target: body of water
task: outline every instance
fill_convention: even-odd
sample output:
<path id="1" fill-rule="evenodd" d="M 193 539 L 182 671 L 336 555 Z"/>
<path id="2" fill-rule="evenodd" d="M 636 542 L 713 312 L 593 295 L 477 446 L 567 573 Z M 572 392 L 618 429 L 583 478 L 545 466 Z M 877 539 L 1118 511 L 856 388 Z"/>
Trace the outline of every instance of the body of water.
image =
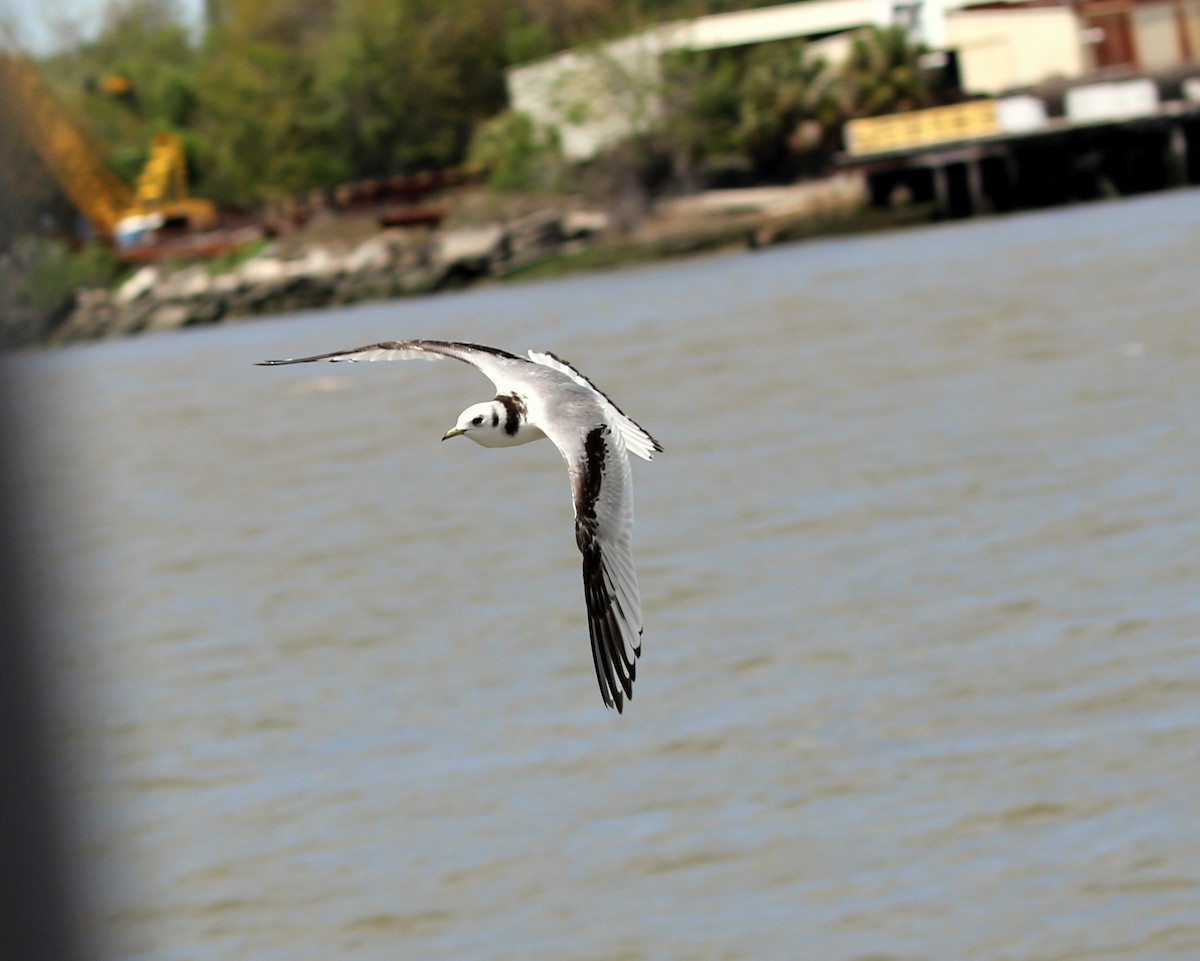
<path id="1" fill-rule="evenodd" d="M 73 842 L 98 942 L 112 958 L 161 961 L 745 959 L 1016 961 L 1196 959 L 1200 948 L 1200 194 L 1194 191 L 406 301 L 15 356 L 4 362 L 36 418 L 24 465 L 41 498 L 29 520 L 58 642 L 51 656 L 65 706 L 58 728 L 79 825 Z M 654 463 L 635 462 L 636 544 L 646 627 L 635 697 L 622 717 L 603 708 L 593 677 L 566 470 L 549 443 L 498 451 L 439 439 L 465 405 L 491 397 L 490 383 L 464 364 L 385 364 L 259 369 L 252 362 L 415 336 L 554 350 L 573 361 L 666 446 Z"/>

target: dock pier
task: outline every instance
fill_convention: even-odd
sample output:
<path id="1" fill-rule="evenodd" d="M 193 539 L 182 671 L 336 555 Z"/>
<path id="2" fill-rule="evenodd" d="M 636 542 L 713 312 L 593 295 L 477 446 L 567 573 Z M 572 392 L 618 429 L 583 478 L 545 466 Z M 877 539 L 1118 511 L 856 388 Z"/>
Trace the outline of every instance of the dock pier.
<path id="1" fill-rule="evenodd" d="M 906 202 L 931 204 L 937 217 L 946 219 L 1037 208 L 1200 184 L 1200 103 L 1184 100 L 1153 105 L 1153 111 L 1120 116 L 1046 118 L 1039 103 L 1024 97 L 1017 110 L 1005 110 L 1004 101 L 972 101 L 957 105 L 854 121 L 847 125 L 848 149 L 841 166 L 865 173 L 870 205 L 884 209 Z"/>

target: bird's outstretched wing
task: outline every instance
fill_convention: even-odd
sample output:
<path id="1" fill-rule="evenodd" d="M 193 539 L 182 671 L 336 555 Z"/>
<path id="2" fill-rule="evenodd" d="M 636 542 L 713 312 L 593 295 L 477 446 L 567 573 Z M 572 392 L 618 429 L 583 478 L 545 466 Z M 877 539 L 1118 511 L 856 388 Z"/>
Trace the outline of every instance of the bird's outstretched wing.
<path id="1" fill-rule="evenodd" d="M 546 432 L 566 459 L 572 484 L 577 544 L 582 555 L 582 570 L 592 652 L 599 686 L 605 704 L 621 713 L 625 699 L 631 698 L 637 659 L 641 653 L 642 613 L 631 544 L 633 509 L 631 466 L 620 435 L 609 424 L 600 419 L 591 429 L 555 430 L 553 426 Z"/>
<path id="2" fill-rule="evenodd" d="M 270 360 L 259 362 L 260 367 L 328 361 L 335 362 L 386 361 L 420 359 L 429 361 L 451 358 L 476 366 L 499 390 L 523 367 L 527 367 L 529 362 L 515 355 L 493 347 L 467 343 L 426 340 L 388 341 L 357 348 L 292 359 Z"/>
<path id="3" fill-rule="evenodd" d="M 529 350 L 528 355 L 533 362 L 557 371 L 567 376 L 576 383 L 586 387 L 595 392 L 602 401 L 612 421 L 620 431 L 627 451 L 647 461 L 652 460 L 654 452 L 660 452 L 664 449 L 648 432 L 627 415 L 605 394 L 568 362 L 552 353 Z"/>

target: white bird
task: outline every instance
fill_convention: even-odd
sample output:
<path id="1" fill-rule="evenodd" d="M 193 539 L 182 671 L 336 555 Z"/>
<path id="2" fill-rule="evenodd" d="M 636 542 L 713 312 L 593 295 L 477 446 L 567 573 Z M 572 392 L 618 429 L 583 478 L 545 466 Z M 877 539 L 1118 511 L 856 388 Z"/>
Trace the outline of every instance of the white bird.
<path id="1" fill-rule="evenodd" d="M 362 361 L 454 358 L 477 367 L 497 388 L 496 399 L 466 408 L 442 440 L 462 435 L 485 447 L 509 447 L 548 437 L 566 460 L 572 486 L 577 544 L 581 552 L 584 588 L 594 665 L 604 704 L 620 712 L 632 692 L 643 627 L 639 592 L 631 546 L 633 519 L 632 479 L 628 452 L 649 461 L 662 446 L 569 363 L 548 352 L 528 351 L 528 360 L 499 349 L 474 344 L 426 340 L 384 342 L 364 347 L 301 358 L 263 361 L 264 366 L 330 361 Z"/>

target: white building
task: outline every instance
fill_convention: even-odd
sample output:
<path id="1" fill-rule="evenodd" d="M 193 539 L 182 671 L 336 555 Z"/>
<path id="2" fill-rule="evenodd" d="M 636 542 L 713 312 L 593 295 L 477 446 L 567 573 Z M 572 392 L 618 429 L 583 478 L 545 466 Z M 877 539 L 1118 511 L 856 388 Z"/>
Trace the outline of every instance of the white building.
<path id="1" fill-rule="evenodd" d="M 566 157 L 579 161 L 595 156 L 604 146 L 649 128 L 660 117 L 661 56 L 672 50 L 702 51 L 802 38 L 833 63 L 844 57 L 853 31 L 869 26 L 906 25 L 931 49 L 956 49 L 964 88 L 970 93 L 993 94 L 1055 77 L 1071 80 L 1098 69 L 1121 64 L 1155 70 L 1191 60 L 1200 43 L 1200 0 L 1063 0 L 1057 5 L 1025 4 L 1016 0 L 1007 7 L 968 8 L 972 0 L 810 0 L 659 25 L 616 42 L 565 52 L 508 71 L 509 105 L 558 130 Z"/>
<path id="2" fill-rule="evenodd" d="M 870 25 L 888 25 L 898 20 L 892 0 L 812 0 L 664 24 L 620 40 L 595 47 L 563 52 L 543 60 L 510 69 L 507 76 L 510 106 L 559 131 L 565 156 L 574 160 L 587 160 L 609 144 L 646 129 L 659 117 L 660 59 L 665 53 L 676 50 L 704 51 L 789 39 L 834 35 Z M 905 4 L 899 10 L 910 11 L 913 5 Z"/>

